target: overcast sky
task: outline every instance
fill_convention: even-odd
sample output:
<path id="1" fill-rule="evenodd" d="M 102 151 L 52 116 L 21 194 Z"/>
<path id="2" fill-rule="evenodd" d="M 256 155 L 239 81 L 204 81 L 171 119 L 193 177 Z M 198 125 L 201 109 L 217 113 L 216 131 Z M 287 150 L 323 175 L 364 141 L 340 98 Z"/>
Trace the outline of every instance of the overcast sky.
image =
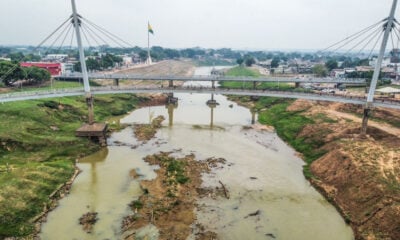
<path id="1" fill-rule="evenodd" d="M 151 38 L 151 44 L 164 47 L 181 48 L 198 46 L 208 48 L 260 49 L 264 50 L 285 49 L 321 49 L 381 20 L 389 15 L 392 0 L 76 0 L 78 11 L 81 15 L 119 36 L 133 45 L 137 45 L 143 47 L 147 46 L 147 21 L 149 20 L 155 34 Z M 0 0 L 0 45 L 35 45 L 39 43 L 71 14 L 71 0 Z"/>

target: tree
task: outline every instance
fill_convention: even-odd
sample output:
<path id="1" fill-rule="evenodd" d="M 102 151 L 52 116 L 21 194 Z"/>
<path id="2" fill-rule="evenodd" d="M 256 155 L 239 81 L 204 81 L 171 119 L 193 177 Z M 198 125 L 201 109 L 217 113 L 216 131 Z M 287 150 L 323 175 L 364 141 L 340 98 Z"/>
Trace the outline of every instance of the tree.
<path id="1" fill-rule="evenodd" d="M 255 59 L 252 57 L 250 56 L 246 58 L 245 61 L 246 66 L 248 67 L 252 66 L 255 62 Z"/>
<path id="2" fill-rule="evenodd" d="M 244 60 L 243 58 L 239 58 L 236 60 L 237 64 L 241 66 L 243 64 Z"/>
<path id="3" fill-rule="evenodd" d="M 146 52 L 148 51 L 143 50 L 139 52 L 139 56 L 141 60 L 142 61 L 146 61 L 148 53 Z"/>
<path id="4" fill-rule="evenodd" d="M 18 62 L 22 61 L 25 56 L 24 55 L 22 52 L 18 52 L 16 53 L 11 53 L 7 55 L 9 56 L 6 56 L 12 60 L 12 61 L 16 61 Z"/>
<path id="5" fill-rule="evenodd" d="M 369 59 L 362 59 L 358 61 L 357 65 L 360 66 L 369 66 Z"/>
<path id="6" fill-rule="evenodd" d="M 322 64 L 318 64 L 316 65 L 312 68 L 313 73 L 317 76 L 320 77 L 326 77 L 328 72 L 327 68 L 323 65 Z"/>
<path id="7" fill-rule="evenodd" d="M 274 57 L 271 62 L 271 68 L 275 68 L 279 67 L 280 58 L 276 57 Z"/>
<path id="8" fill-rule="evenodd" d="M 23 68 L 23 69 L 26 73 L 27 74 L 26 79 L 33 83 L 38 83 L 46 81 L 49 81 L 51 77 L 51 75 L 47 70 L 36 67 L 31 67 L 27 68 Z"/>
<path id="9" fill-rule="evenodd" d="M 93 58 L 88 58 L 86 61 L 87 69 L 90 70 L 100 70 L 101 67 L 99 61 L 97 59 Z"/>
<path id="10" fill-rule="evenodd" d="M 19 63 L 15 62 L 4 61 L 0 61 L 0 78 L 3 79 L 3 83 L 7 86 L 12 86 L 15 81 L 21 80 L 26 78 L 26 72 L 20 67 Z"/>
<path id="11" fill-rule="evenodd" d="M 334 69 L 338 68 L 338 62 L 336 60 L 332 59 L 330 60 L 328 60 L 325 64 L 326 68 L 330 71 L 332 71 Z"/>

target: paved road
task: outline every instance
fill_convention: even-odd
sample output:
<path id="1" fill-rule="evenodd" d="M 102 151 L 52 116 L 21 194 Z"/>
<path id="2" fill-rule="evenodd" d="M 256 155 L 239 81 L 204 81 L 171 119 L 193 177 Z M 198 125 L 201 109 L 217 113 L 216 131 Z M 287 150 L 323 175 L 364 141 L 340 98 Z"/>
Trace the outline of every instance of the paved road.
<path id="1" fill-rule="evenodd" d="M 304 99 L 348 103 L 362 105 L 366 103 L 366 99 L 361 97 L 347 96 L 331 94 L 313 93 L 309 93 L 281 91 L 234 89 L 213 88 L 195 87 L 175 87 L 171 88 L 153 87 L 138 87 L 126 86 L 122 87 L 110 86 L 105 87 L 91 87 L 93 95 L 102 94 L 138 93 L 192 93 L 215 94 L 224 94 L 250 96 L 265 96 L 285 98 Z M 0 94 L 0 102 L 8 102 L 25 100 L 72 96 L 85 95 L 83 88 L 70 88 L 68 89 L 62 89 L 31 92 L 23 92 Z M 375 99 L 373 106 L 400 109 L 400 102 Z"/>

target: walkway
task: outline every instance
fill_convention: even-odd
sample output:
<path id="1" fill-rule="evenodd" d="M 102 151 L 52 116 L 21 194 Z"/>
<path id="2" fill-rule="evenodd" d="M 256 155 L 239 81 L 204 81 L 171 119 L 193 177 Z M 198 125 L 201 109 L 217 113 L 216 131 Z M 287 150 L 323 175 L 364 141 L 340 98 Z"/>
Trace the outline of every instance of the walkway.
<path id="1" fill-rule="evenodd" d="M 315 100 L 335 102 L 349 103 L 361 105 L 365 104 L 366 98 L 350 96 L 330 94 L 312 93 L 282 91 L 239 89 L 208 88 L 200 87 L 174 87 L 170 88 L 156 87 L 146 87 L 118 86 L 120 87 L 112 86 L 107 86 L 105 87 L 92 87 L 91 89 L 93 94 L 109 94 L 132 93 L 136 94 L 141 93 L 191 93 L 214 94 L 240 95 L 245 96 L 262 96 L 299 99 Z M 31 92 L 19 92 L 3 94 L 0 94 L 0 103 L 25 100 L 72 96 L 84 95 L 84 91 L 83 88 L 70 88 L 68 89 L 59 89 Z M 392 101 L 375 99 L 373 106 L 400 109 L 400 101 Z"/>

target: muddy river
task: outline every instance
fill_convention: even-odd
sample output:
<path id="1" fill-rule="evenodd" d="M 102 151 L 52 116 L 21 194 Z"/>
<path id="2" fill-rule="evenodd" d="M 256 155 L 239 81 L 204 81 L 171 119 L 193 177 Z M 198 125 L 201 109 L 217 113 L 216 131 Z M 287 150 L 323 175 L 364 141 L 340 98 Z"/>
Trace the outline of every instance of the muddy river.
<path id="1" fill-rule="evenodd" d="M 42 227 L 41 240 L 62 239 L 121 239 L 121 224 L 123 217 L 130 213 L 128 204 L 142 193 L 138 181 L 131 178 L 129 172 L 132 168 L 149 180 L 155 177 L 154 169 L 142 160 L 145 156 L 163 151 L 174 151 L 177 157 L 192 153 L 200 160 L 212 157 L 221 157 L 227 159 L 227 164 L 222 168 L 214 169 L 212 173 L 203 176 L 205 187 L 219 186 L 219 181 L 223 182 L 230 191 L 230 199 L 220 198 L 214 199 L 206 197 L 198 200 L 197 221 L 210 230 L 216 232 L 220 239 L 246 239 L 347 240 L 354 240 L 352 232 L 338 213 L 308 182 L 302 174 L 303 162 L 290 147 L 286 144 L 272 131 L 245 127 L 252 126 L 252 115 L 249 110 L 227 100 L 225 96 L 217 95 L 213 98 L 220 104 L 213 108 L 205 103 L 211 99 L 211 95 L 189 94 L 175 94 L 179 101 L 178 106 L 169 108 L 165 106 L 143 108 L 133 112 L 121 120 L 122 123 L 148 123 L 151 118 L 163 114 L 166 120 L 154 139 L 144 144 L 137 142 L 130 127 L 113 134 L 108 140 L 108 148 L 81 160 L 78 165 L 82 172 L 76 179 L 69 195 L 60 201 L 59 207 L 49 214 L 47 221 Z M 91 211 L 98 212 L 98 221 L 90 234 L 83 231 L 78 219 L 85 213 Z M 157 229 L 149 228 L 141 234 L 144 239 L 157 239 Z M 211 68 L 199 68 L 196 74 L 205 75 Z M 245 217 L 257 211 L 260 213 L 253 217 Z"/>

